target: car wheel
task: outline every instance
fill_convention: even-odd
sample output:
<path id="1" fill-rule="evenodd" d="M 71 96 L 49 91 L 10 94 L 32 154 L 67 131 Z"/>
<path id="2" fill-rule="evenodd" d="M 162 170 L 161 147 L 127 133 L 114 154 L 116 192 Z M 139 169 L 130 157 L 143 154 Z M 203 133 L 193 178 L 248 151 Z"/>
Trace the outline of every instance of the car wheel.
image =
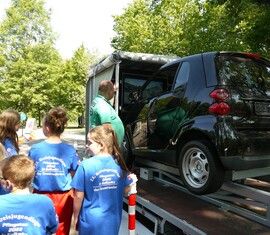
<path id="1" fill-rule="evenodd" d="M 220 162 L 218 155 L 210 141 L 202 140 L 197 140 L 195 141 L 191 141 L 185 144 L 180 153 L 179 163 L 179 167 L 180 175 L 182 179 L 184 184 L 192 193 L 200 195 L 212 193 L 216 191 L 220 188 L 224 181 L 225 171 Z"/>
<path id="2" fill-rule="evenodd" d="M 132 155 L 129 142 L 127 136 L 125 135 L 123 139 L 122 145 L 121 148 L 121 152 L 127 167 L 130 169 L 132 168 L 134 161 L 133 155 Z"/>

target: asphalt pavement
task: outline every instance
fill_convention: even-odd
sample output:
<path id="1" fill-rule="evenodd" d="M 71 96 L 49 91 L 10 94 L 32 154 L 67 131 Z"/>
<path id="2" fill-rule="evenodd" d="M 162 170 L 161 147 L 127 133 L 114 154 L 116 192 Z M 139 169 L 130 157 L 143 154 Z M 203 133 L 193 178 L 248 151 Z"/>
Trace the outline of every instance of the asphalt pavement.
<path id="1" fill-rule="evenodd" d="M 77 145 L 78 154 L 81 159 L 85 156 L 85 138 L 86 140 L 85 133 L 85 128 L 75 128 L 70 127 L 72 128 L 66 128 L 64 132 L 61 136 L 61 137 L 63 141 L 72 145 Z M 31 147 L 31 146 L 45 139 L 47 137 L 45 137 L 41 128 L 32 131 L 31 134 L 25 133 L 21 129 L 18 131 L 18 135 L 20 140 L 20 144 L 19 145 L 21 154 L 27 154 L 27 156 L 29 151 Z"/>

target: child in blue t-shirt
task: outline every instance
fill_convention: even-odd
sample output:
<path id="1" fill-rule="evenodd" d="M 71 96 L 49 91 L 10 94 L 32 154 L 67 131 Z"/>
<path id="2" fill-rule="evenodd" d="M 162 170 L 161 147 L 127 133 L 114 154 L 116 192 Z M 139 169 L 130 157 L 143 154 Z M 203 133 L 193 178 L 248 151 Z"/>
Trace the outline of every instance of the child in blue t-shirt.
<path id="1" fill-rule="evenodd" d="M 4 146 L 6 150 L 6 153 L 8 157 L 15 155 L 18 155 L 19 151 L 18 135 L 17 132 L 19 130 L 20 126 L 20 115 L 16 110 L 10 109 L 6 109 L 8 110 L 3 111 L 0 116 L 0 141 Z"/>
<path id="2" fill-rule="evenodd" d="M 58 219 L 51 199 L 43 195 L 33 194 L 30 193 L 29 187 L 35 175 L 35 168 L 34 163 L 28 156 L 23 155 L 7 157 L 2 163 L 2 170 L 1 183 L 4 189 L 9 190 L 8 194 L 0 196 L 0 203 L 1 207 L 0 214 L 0 234 L 26 234 L 45 235 L 55 233 L 58 227 Z"/>
<path id="3" fill-rule="evenodd" d="M 124 193 L 128 193 L 137 180 L 137 176 L 133 174 L 129 174 L 124 161 L 121 155 L 115 131 L 110 128 L 100 125 L 90 130 L 88 134 L 88 144 L 89 152 L 92 157 L 81 162 L 76 172 L 71 185 L 75 188 L 74 199 L 74 222 L 75 230 L 78 230 L 81 235 L 87 234 L 104 235 L 118 235 L 121 222 L 123 202 Z"/>
<path id="4" fill-rule="evenodd" d="M 74 147 L 62 141 L 61 135 L 67 125 L 68 119 L 66 110 L 60 107 L 54 107 L 43 117 L 43 132 L 46 137 L 45 140 L 32 146 L 29 152 L 29 156 L 34 160 L 35 164 L 36 174 L 33 181 L 34 193 L 43 194 L 51 198 L 54 204 L 59 220 L 59 226 L 56 235 L 69 235 L 73 209 L 73 191 L 71 185 L 72 178 L 78 165 L 79 160 L 76 151 Z"/>
<path id="5" fill-rule="evenodd" d="M 4 146 L 5 150 L 5 154 L 4 155 L 5 157 L 9 157 L 14 155 L 18 155 L 19 151 L 18 137 L 17 132 L 19 130 L 20 126 L 20 115 L 16 110 L 10 109 L 8 109 L 3 111 L 0 115 L 0 143 Z M 2 187 L 0 183 L 0 195 L 3 195 L 7 193 Z"/>

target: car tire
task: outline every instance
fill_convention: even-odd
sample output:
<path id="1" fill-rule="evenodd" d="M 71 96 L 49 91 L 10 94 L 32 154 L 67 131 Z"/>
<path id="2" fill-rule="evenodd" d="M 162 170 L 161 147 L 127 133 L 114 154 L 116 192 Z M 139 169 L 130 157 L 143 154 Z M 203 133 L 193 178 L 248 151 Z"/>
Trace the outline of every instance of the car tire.
<path id="1" fill-rule="evenodd" d="M 180 175 L 182 179 L 184 184 L 190 192 L 199 195 L 207 194 L 212 193 L 218 190 L 222 185 L 224 180 L 225 174 L 225 170 L 222 166 L 219 159 L 218 155 L 214 147 L 210 141 L 204 140 L 198 140 L 194 141 L 191 141 L 185 144 L 180 153 L 179 163 L 179 167 Z"/>
<path id="2" fill-rule="evenodd" d="M 130 146 L 129 141 L 126 135 L 125 135 L 123 139 L 123 141 L 121 147 L 121 152 L 124 159 L 125 163 L 129 170 L 130 169 L 133 167 L 134 159 L 134 158 L 132 154 Z"/>

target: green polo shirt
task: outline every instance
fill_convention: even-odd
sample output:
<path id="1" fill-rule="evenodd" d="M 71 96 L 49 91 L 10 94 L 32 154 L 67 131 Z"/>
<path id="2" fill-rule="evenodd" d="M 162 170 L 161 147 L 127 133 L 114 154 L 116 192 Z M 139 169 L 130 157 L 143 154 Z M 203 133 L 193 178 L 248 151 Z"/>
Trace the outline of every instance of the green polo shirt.
<path id="1" fill-rule="evenodd" d="M 124 135 L 124 126 L 121 120 L 115 111 L 112 105 L 102 96 L 98 94 L 97 94 L 91 106 L 90 111 L 90 128 L 107 123 L 111 123 L 112 127 L 117 134 L 119 146 L 123 145 L 122 144 L 123 139 Z"/>

